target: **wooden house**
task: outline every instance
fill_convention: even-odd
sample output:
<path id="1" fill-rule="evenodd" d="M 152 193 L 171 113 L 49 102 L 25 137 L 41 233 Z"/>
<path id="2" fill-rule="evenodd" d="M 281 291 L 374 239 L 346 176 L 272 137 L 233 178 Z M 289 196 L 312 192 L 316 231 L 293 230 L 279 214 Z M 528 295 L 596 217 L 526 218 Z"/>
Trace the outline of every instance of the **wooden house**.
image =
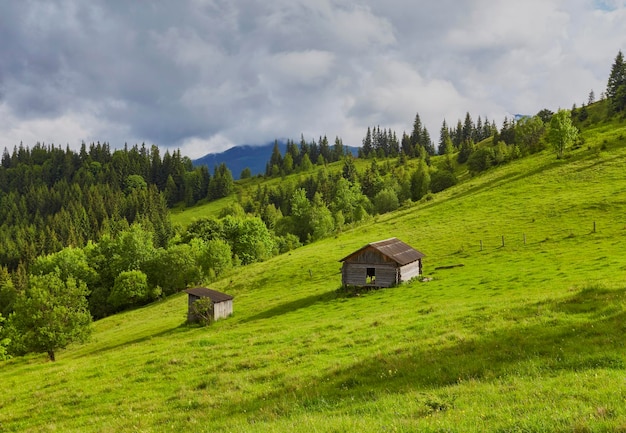
<path id="1" fill-rule="evenodd" d="M 233 296 L 214 290 L 201 287 L 184 290 L 188 295 L 188 309 L 187 318 L 188 322 L 195 322 L 200 319 L 193 313 L 193 303 L 202 298 L 210 298 L 213 304 L 213 320 L 218 320 L 232 315 L 233 311 Z"/>
<path id="2" fill-rule="evenodd" d="M 425 255 L 395 237 L 386 240 L 370 243 L 342 259 L 342 285 L 347 285 L 365 287 L 390 287 L 419 276 L 422 272 L 422 259 Z"/>

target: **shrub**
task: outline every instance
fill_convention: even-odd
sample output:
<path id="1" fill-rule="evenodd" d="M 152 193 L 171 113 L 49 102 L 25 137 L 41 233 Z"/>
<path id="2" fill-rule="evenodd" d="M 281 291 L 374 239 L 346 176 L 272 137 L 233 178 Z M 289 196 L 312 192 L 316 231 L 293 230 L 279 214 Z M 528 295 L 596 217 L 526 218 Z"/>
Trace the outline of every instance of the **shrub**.
<path id="1" fill-rule="evenodd" d="M 436 193 L 442 191 L 450 187 L 455 185 L 458 181 L 455 175 L 448 171 L 444 170 L 440 170 L 435 172 L 431 176 L 431 192 Z"/>
<path id="2" fill-rule="evenodd" d="M 493 165 L 495 158 L 494 150 L 490 147 L 485 147 L 478 150 L 471 154 L 467 162 L 468 168 L 471 173 L 474 174 L 484 171 L 488 169 Z"/>
<path id="3" fill-rule="evenodd" d="M 192 312 L 196 317 L 198 322 L 206 326 L 210 325 L 214 319 L 214 305 L 212 300 L 208 297 L 204 297 L 197 300 L 192 304 Z"/>
<path id="4" fill-rule="evenodd" d="M 399 208 L 399 201 L 397 196 L 395 192 L 391 189 L 385 189 L 376 194 L 373 200 L 374 208 L 375 212 L 380 214 L 393 211 Z"/>
<path id="5" fill-rule="evenodd" d="M 8 337 L 6 337 L 4 332 L 3 329 L 3 323 L 5 320 L 0 313 L 0 361 L 3 361 L 10 358 L 10 356 L 8 353 L 7 348 L 9 345 L 11 341 Z"/>
<path id="6" fill-rule="evenodd" d="M 136 270 L 121 272 L 116 279 L 112 290 L 109 296 L 108 301 L 114 306 L 118 308 L 128 306 L 140 304 L 150 300 L 153 297 L 147 282 L 147 276 L 143 272 Z"/>
<path id="7" fill-rule="evenodd" d="M 275 238 L 280 252 L 282 254 L 302 246 L 302 244 L 297 236 L 291 233 L 287 233 L 282 236 L 278 236 Z"/>

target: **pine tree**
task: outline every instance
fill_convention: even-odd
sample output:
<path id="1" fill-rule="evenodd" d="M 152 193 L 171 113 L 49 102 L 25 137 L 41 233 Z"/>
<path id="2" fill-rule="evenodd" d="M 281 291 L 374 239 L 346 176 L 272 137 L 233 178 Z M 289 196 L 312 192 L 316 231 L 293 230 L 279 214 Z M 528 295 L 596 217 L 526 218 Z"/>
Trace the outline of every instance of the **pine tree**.
<path id="1" fill-rule="evenodd" d="M 280 168 L 282 165 L 282 156 L 279 147 L 278 141 L 275 140 L 270 160 L 267 166 L 266 171 L 266 176 L 271 176 L 276 173 L 273 173 L 274 167 Z"/>
<path id="2" fill-rule="evenodd" d="M 463 140 L 459 152 L 457 159 L 458 163 L 465 163 L 469 158 L 473 152 L 475 148 L 475 146 L 473 141 L 470 137 L 470 139 Z"/>
<path id="3" fill-rule="evenodd" d="M 462 131 L 462 141 L 464 141 L 472 139 L 474 130 L 474 125 L 471 117 L 469 113 L 470 112 L 466 112 L 465 120 L 464 121 Z"/>
<path id="4" fill-rule="evenodd" d="M 421 142 L 422 134 L 422 125 L 419 113 L 417 113 L 414 120 L 412 133 L 411 134 L 411 142 L 414 147 L 419 144 L 424 144 Z"/>
<path id="5" fill-rule="evenodd" d="M 291 156 L 293 161 L 294 167 L 298 167 L 300 165 L 301 159 L 300 150 L 296 144 L 292 140 L 288 140 L 286 146 L 286 152 L 285 156 L 288 154 L 292 155 Z"/>
<path id="6" fill-rule="evenodd" d="M 425 150 L 428 155 L 435 155 L 435 149 L 433 144 L 429 133 L 425 126 L 422 130 L 421 137 L 421 144 L 422 146 Z"/>
<path id="7" fill-rule="evenodd" d="M 370 157 L 373 151 L 372 134 L 370 127 L 368 127 L 366 135 L 362 142 L 362 146 L 359 150 L 359 157 L 366 158 Z"/>
<path id="8" fill-rule="evenodd" d="M 332 161 L 338 161 L 342 159 L 345 154 L 345 151 L 342 139 L 340 137 L 336 136 L 334 144 L 332 150 L 333 158 L 332 156 Z"/>
<path id="9" fill-rule="evenodd" d="M 611 109 L 615 112 L 620 112 L 626 108 L 626 66 L 621 49 L 618 53 L 612 66 L 607 86 L 606 94 L 611 104 Z"/>
<path id="10" fill-rule="evenodd" d="M 456 128 L 451 136 L 453 143 L 455 149 L 459 150 L 463 141 L 463 125 L 460 119 L 459 118 Z"/>
<path id="11" fill-rule="evenodd" d="M 409 136 L 404 132 L 402 137 L 401 144 L 401 148 L 402 154 L 406 156 L 411 157 L 415 156 L 415 150 L 411 143 L 411 141 L 410 136 Z"/>
<path id="12" fill-rule="evenodd" d="M 353 155 L 349 154 L 344 157 L 344 164 L 342 170 L 342 177 L 349 181 L 351 184 L 355 184 L 358 180 L 358 174 L 354 162 Z"/>
<path id="13" fill-rule="evenodd" d="M 590 105 L 594 103 L 595 101 L 595 94 L 592 88 L 588 96 L 588 105 Z"/>
<path id="14" fill-rule="evenodd" d="M 444 118 L 440 131 L 440 136 L 438 146 L 438 154 L 441 155 L 445 154 L 447 151 L 446 147 L 450 141 L 450 135 L 448 127 L 445 119 Z"/>
<path id="15" fill-rule="evenodd" d="M 231 194 L 234 187 L 234 183 L 231 171 L 227 167 L 224 162 L 215 167 L 213 176 L 211 179 L 208 190 L 208 198 L 212 200 L 225 197 Z"/>
<path id="16" fill-rule="evenodd" d="M 326 161 L 330 161 L 332 160 L 331 153 L 331 149 L 327 138 L 324 134 L 324 136 L 319 138 L 319 150 L 320 154 L 324 159 Z"/>

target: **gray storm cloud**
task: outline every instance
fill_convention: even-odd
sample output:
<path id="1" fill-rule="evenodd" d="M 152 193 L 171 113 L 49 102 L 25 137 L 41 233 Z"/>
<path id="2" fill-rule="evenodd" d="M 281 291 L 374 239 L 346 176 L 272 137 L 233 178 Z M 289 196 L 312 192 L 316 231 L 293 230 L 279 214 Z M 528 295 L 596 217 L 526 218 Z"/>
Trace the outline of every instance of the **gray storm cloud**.
<path id="1" fill-rule="evenodd" d="M 165 148 L 181 148 L 186 155 L 196 157 L 237 144 L 261 144 L 279 137 L 341 136 L 346 144 L 359 145 L 367 126 L 378 125 L 401 132 L 409 129 L 417 111 L 435 139 L 442 121 L 453 123 L 467 112 L 499 120 L 509 113 L 535 113 L 543 108 L 555 109 L 584 101 L 591 88 L 598 95 L 604 90 L 611 62 L 619 49 L 626 49 L 625 1 L 537 1 L 514 2 L 473 0 L 468 2 L 342 1 L 236 1 L 126 2 L 65 0 L 57 1 L 2 2 L 0 15 L 0 148 L 42 142 L 78 147 L 82 141 L 108 141 L 113 148 L 142 141 Z"/>

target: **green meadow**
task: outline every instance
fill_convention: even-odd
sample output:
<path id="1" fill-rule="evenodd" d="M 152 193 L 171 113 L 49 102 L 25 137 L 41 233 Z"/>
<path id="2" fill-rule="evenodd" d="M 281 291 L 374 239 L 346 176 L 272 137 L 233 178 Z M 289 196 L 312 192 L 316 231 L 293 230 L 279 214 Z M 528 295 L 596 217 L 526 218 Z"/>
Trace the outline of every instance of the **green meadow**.
<path id="1" fill-rule="evenodd" d="M 59 351 L 56 362 L 48 362 L 46 355 L 31 355 L 0 363 L 0 432 L 230 431 L 235 432 L 484 432 L 626 432 L 626 122 L 613 121 L 583 130 L 584 144 L 559 161 L 549 150 L 483 173 L 426 200 L 374 218 L 367 223 L 261 263 L 237 269 L 210 287 L 234 295 L 234 316 L 205 327 L 185 325 L 187 298 L 182 293 L 144 307 L 96 321 L 91 342 Z M 431 280 L 350 296 L 341 291 L 340 259 L 367 243 L 396 236 L 426 254 L 423 273 Z M 174 213 L 173 219 L 180 224 L 217 209 L 196 208 Z"/>

